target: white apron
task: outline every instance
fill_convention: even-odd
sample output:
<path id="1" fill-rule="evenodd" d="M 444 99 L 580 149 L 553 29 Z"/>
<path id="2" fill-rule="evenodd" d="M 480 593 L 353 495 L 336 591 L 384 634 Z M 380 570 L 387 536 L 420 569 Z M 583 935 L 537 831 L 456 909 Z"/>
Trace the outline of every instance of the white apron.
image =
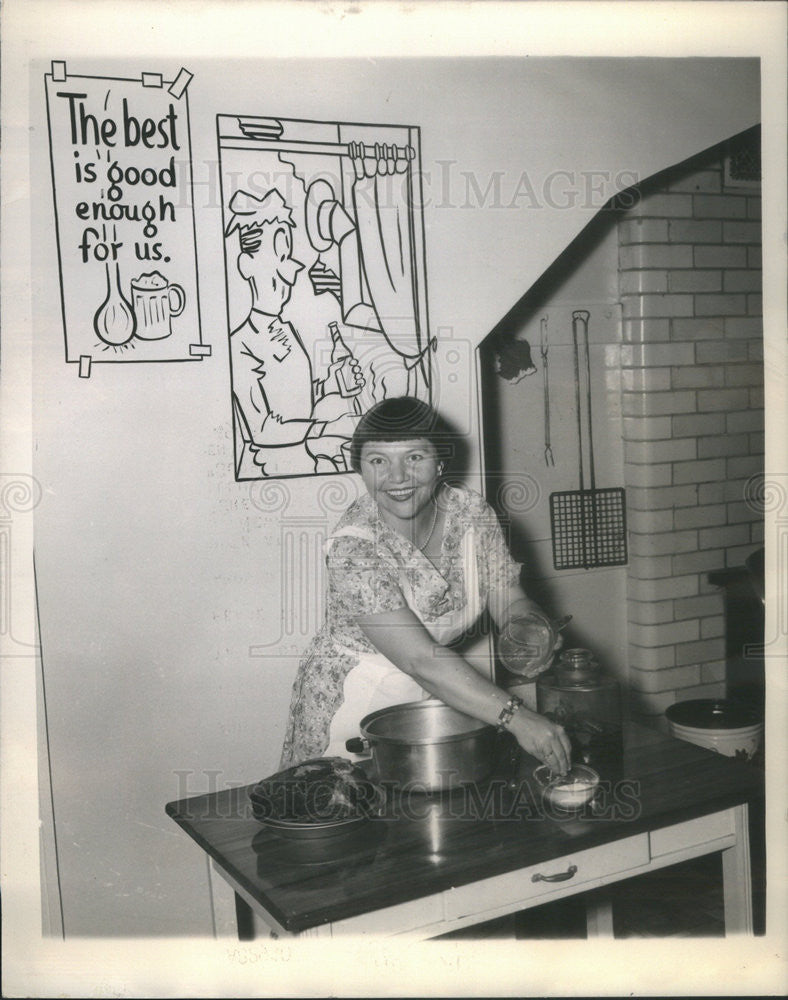
<path id="1" fill-rule="evenodd" d="M 417 682 L 382 654 L 346 649 L 348 653 L 358 658 L 358 663 L 347 674 L 343 685 L 344 700 L 331 722 L 326 756 L 356 757 L 346 750 L 345 741 L 360 734 L 359 722 L 373 711 L 394 705 L 431 697 Z M 444 645 L 456 639 L 471 627 L 483 610 L 479 590 L 479 580 L 473 527 L 466 531 L 461 543 L 466 602 L 463 607 L 447 613 L 432 622 L 422 622 L 435 641 Z M 373 540 L 372 534 L 366 529 L 349 526 L 335 532 L 326 544 L 329 548 L 334 538 L 345 535 Z M 404 573 L 400 577 L 400 585 L 407 604 L 421 620 L 411 588 Z"/>

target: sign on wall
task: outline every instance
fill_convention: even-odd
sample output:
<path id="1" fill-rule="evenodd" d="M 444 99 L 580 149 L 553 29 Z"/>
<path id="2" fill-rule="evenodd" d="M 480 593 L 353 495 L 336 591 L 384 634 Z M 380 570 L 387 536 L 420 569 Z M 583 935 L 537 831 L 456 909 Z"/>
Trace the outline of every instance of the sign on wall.
<path id="1" fill-rule="evenodd" d="M 45 77 L 66 360 L 79 365 L 79 377 L 89 377 L 93 363 L 198 361 L 212 351 L 201 342 L 194 222 L 191 194 L 191 157 L 187 87 L 193 76 L 183 68 L 173 81 L 165 81 L 161 74 L 146 72 L 134 79 L 69 74 L 65 62 L 54 62 Z"/>

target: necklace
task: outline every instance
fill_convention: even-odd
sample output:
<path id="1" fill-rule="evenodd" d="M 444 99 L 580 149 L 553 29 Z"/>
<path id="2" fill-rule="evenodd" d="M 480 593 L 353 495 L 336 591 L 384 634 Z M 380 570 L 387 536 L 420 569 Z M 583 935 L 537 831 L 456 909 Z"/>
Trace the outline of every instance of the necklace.
<path id="1" fill-rule="evenodd" d="M 432 523 L 428 534 L 423 543 L 416 545 L 422 552 L 429 543 L 433 535 L 437 523 L 438 507 L 437 502 L 433 499 L 432 501 L 433 505 L 433 514 Z"/>

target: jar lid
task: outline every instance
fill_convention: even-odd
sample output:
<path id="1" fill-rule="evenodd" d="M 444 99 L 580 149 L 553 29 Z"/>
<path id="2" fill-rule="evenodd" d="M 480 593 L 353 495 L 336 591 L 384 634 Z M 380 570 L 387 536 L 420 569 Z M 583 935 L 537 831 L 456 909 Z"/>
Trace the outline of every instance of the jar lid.
<path id="1" fill-rule="evenodd" d="M 748 706 L 724 699 L 696 699 L 676 703 L 665 710 L 665 717 L 674 724 L 704 729 L 736 729 L 758 724 L 762 721 L 757 711 Z"/>
<path id="2" fill-rule="evenodd" d="M 536 683 L 539 688 L 556 690 L 569 693 L 583 693 L 594 692 L 606 689 L 618 689 L 619 685 L 617 680 L 613 677 L 602 673 L 598 673 L 581 678 L 575 676 L 571 676 L 571 672 L 561 671 L 555 667 L 536 678 Z"/>
<path id="3" fill-rule="evenodd" d="M 568 669 L 586 669 L 595 670 L 599 669 L 599 665 L 592 652 L 588 649 L 580 647 L 576 647 L 562 650 L 559 656 L 559 662 L 564 665 Z"/>

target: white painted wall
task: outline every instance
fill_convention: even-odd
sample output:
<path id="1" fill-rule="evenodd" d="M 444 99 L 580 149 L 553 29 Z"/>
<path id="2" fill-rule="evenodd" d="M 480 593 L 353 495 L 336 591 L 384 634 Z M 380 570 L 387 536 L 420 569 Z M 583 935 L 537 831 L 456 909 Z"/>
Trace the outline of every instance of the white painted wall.
<path id="1" fill-rule="evenodd" d="M 196 194 L 203 339 L 213 345 L 213 357 L 199 364 L 100 366 L 87 381 L 64 363 L 52 220 L 41 63 L 30 78 L 34 105 L 31 159 L 34 249 L 34 472 L 44 492 L 35 516 L 36 558 L 60 879 L 66 935 L 209 934 L 212 924 L 205 857 L 164 815 L 164 803 L 183 794 L 261 777 L 276 767 L 296 655 L 316 623 L 308 613 L 298 636 L 282 635 L 283 587 L 297 594 L 314 594 L 318 538 L 358 489 L 355 477 L 335 477 L 338 495 L 317 494 L 327 480 L 288 481 L 281 510 L 257 488 L 233 483 L 220 207 L 207 182 Z M 189 61 L 192 146 L 197 181 L 216 180 L 215 114 L 229 112 L 421 125 L 429 306 L 433 331 L 440 333 L 438 401 L 447 415 L 477 434 L 472 350 L 593 215 L 623 171 L 629 184 L 755 123 L 759 114 L 757 61 L 554 59 L 262 61 Z M 311 556 L 299 565 L 283 566 L 280 547 L 283 519 L 306 540 Z M 181 63 L 146 65 L 136 62 L 75 65 L 75 71 L 129 75 L 152 69 L 174 75 Z M 499 177 L 501 206 L 465 199 L 467 174 L 484 190 Z M 583 195 L 587 170 L 611 176 L 590 203 Z M 555 204 L 552 208 L 543 194 L 552 177 Z M 446 358 L 453 345 L 467 364 Z"/>
<path id="2" fill-rule="evenodd" d="M 479 353 L 487 373 L 484 383 L 486 437 L 498 445 L 486 454 L 491 498 L 499 483 L 511 498 L 506 511 L 516 558 L 522 562 L 529 592 L 550 614 L 574 616 L 565 633 L 565 646 L 592 648 L 603 668 L 625 683 L 627 678 L 626 566 L 554 570 L 550 504 L 551 493 L 580 489 L 580 450 L 578 435 L 572 321 L 574 310 L 589 312 L 588 328 L 595 487 L 615 488 L 624 486 L 624 475 L 620 394 L 620 307 L 618 303 L 618 234 L 612 217 L 599 219 L 598 236 L 571 267 L 551 282 L 550 291 L 535 296 L 522 320 L 507 325 L 510 336 L 529 342 L 536 372 L 517 383 L 506 382 L 495 373 L 495 352 L 485 344 Z M 590 489 L 591 453 L 588 429 L 584 338 L 579 327 L 580 412 L 582 422 L 583 486 Z M 546 322 L 550 411 L 550 439 L 554 465 L 545 462 L 544 367 L 540 351 L 543 318 Z"/>

